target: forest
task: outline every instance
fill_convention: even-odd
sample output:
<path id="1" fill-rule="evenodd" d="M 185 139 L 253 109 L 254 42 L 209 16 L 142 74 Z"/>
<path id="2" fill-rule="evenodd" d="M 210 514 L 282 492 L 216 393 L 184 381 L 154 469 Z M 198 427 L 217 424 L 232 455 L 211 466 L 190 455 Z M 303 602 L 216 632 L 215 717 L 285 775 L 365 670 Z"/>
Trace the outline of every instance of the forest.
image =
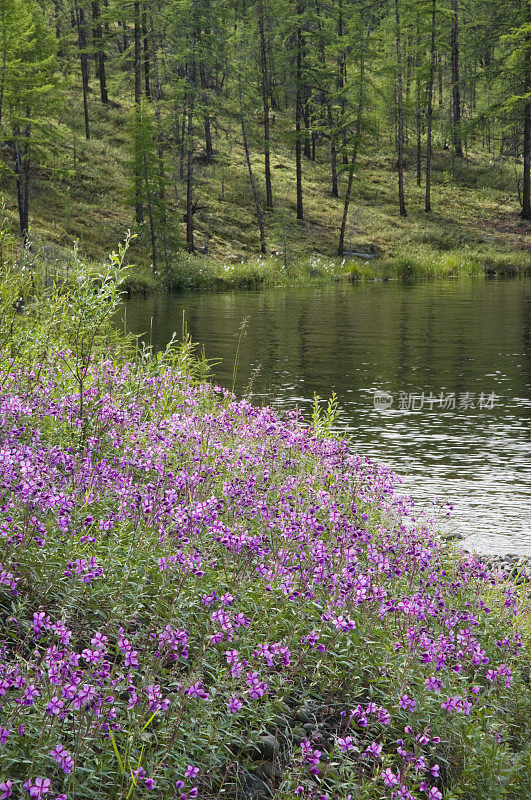
<path id="1" fill-rule="evenodd" d="M 466 247 L 504 251 L 505 260 L 517 251 L 522 260 L 530 208 L 531 66 L 531 29 L 528 0 L 232 0 L 0 0 L 0 190 L 5 197 L 4 226 L 16 237 L 12 242 L 58 258 L 77 238 L 96 261 L 130 229 L 135 234 L 134 259 L 156 274 L 167 274 L 187 254 L 236 262 L 256 255 L 292 258 L 314 253 L 337 257 L 399 255 L 417 246 L 429 256 Z M 192 271 L 198 259 L 185 261 Z"/>

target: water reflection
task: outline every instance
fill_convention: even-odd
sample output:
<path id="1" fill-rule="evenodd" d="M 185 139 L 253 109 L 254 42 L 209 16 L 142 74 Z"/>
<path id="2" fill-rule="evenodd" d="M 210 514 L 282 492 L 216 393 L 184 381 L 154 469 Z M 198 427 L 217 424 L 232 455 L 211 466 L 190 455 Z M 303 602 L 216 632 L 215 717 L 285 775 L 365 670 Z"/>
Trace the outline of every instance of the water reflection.
<path id="1" fill-rule="evenodd" d="M 236 392 L 244 392 L 258 367 L 252 387 L 255 402 L 269 402 L 281 408 L 298 404 L 308 414 L 315 392 L 325 399 L 335 390 L 339 400 L 342 428 L 351 435 L 356 450 L 391 465 L 403 478 L 403 488 L 424 504 L 436 497 L 448 499 L 454 507 L 450 527 L 469 536 L 466 546 L 482 551 L 531 553 L 531 437 L 529 425 L 531 371 L 530 279 L 426 283 L 417 285 L 389 284 L 295 288 L 263 291 L 184 295 L 131 300 L 127 305 L 127 327 L 134 332 L 148 331 L 154 347 L 163 348 L 174 330 L 181 331 L 183 310 L 193 339 L 203 344 L 207 357 L 222 360 L 214 369 L 216 382 L 231 388 L 238 329 L 244 317 L 250 318 L 240 353 Z M 425 405 L 419 410 L 397 409 L 400 392 L 430 395 L 456 393 L 456 409 Z M 393 407 L 383 411 L 374 409 L 373 396 L 377 389 L 393 394 Z M 480 393 L 497 395 L 493 408 L 477 409 Z M 459 398 L 467 393 L 474 396 L 474 408 L 459 408 Z"/>

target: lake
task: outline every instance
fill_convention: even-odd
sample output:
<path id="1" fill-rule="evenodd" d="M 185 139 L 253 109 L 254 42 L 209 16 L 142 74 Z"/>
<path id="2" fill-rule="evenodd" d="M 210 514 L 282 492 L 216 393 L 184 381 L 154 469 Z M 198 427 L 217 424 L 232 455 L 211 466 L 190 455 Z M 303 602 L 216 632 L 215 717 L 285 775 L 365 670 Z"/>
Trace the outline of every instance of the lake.
<path id="1" fill-rule="evenodd" d="M 193 293 L 132 299 L 126 303 L 127 329 L 135 333 L 147 332 L 145 337 L 157 350 L 164 347 L 174 331 L 181 331 L 184 311 L 189 333 L 204 348 L 207 358 L 220 360 L 213 368 L 214 381 L 231 389 L 240 324 L 247 318 L 245 335 L 241 342 L 235 388 L 238 396 L 252 390 L 252 401 L 284 408 L 298 405 L 309 419 L 315 392 L 325 401 L 335 391 L 339 406 L 338 427 L 351 438 L 353 450 L 392 467 L 403 480 L 400 491 L 411 495 L 425 509 L 436 497 L 454 506 L 450 518 L 441 524 L 445 531 L 463 534 L 465 548 L 482 553 L 531 553 L 531 278 L 447 281 L 410 284 L 376 283 L 213 293 Z"/>

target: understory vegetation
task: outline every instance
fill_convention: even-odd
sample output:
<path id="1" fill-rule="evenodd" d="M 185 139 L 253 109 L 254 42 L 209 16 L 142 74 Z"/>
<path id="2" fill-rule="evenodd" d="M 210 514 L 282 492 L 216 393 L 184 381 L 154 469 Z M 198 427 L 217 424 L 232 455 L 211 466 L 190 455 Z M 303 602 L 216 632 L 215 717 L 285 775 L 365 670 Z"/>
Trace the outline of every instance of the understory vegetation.
<path id="1" fill-rule="evenodd" d="M 94 109 L 96 135 L 108 141 L 103 149 L 98 139 L 77 140 L 74 171 L 56 183 L 36 174 L 37 201 L 32 217 L 30 250 L 18 257 L 61 281 L 74 276 L 76 267 L 71 254 L 72 242 L 79 240 L 80 255 L 98 271 L 102 253 L 108 252 L 129 228 L 137 234 L 127 255 L 133 266 L 125 279 L 130 294 L 167 290 L 255 287 L 337 280 L 409 280 L 491 274 L 513 275 L 529 270 L 529 256 L 526 223 L 519 218 L 514 200 L 514 173 L 511 165 L 487 154 L 471 156 L 467 164 L 454 164 L 448 150 L 435 154 L 432 177 L 438 194 L 438 202 L 429 220 L 422 209 L 423 193 L 411 182 L 412 202 L 406 219 L 396 214 L 396 180 L 391 161 L 375 153 L 361 155 L 353 207 L 346 238 L 346 250 L 371 256 L 336 256 L 337 234 L 342 212 L 341 199 L 330 197 L 326 164 L 307 162 L 306 221 L 300 225 L 290 219 L 289 212 L 266 215 L 273 233 L 267 256 L 260 255 L 256 245 L 255 222 L 246 192 L 244 165 L 236 154 L 221 167 L 197 165 L 196 175 L 203 209 L 196 213 L 197 240 L 206 253 L 189 254 L 180 249 L 173 252 L 167 269 L 153 270 L 145 226 L 137 227 L 131 217 L 127 188 L 129 170 L 127 128 L 114 126 L 116 119 L 129 113 L 127 106 L 115 109 Z M 275 172 L 280 197 L 284 196 L 288 210 L 295 174 L 289 148 L 279 143 L 279 162 L 284 168 Z M 5 206 L 4 226 L 11 234 L 16 228 L 16 215 L 9 183 L 4 183 Z M 12 235 L 4 241 L 4 252 L 13 258 L 20 252 L 17 237 Z M 263 158 L 256 151 L 251 156 L 257 170 Z"/>
<path id="2" fill-rule="evenodd" d="M 185 338 L 157 355 L 118 335 L 109 323 L 119 304 L 125 252 L 121 250 L 98 277 L 80 265 L 73 290 L 50 288 L 39 277 L 5 267 L 1 288 L 0 333 L 0 797 L 74 800 L 131 798 L 329 800 L 406 798 L 418 800 L 520 800 L 531 795 L 530 682 L 529 594 L 527 587 L 504 582 L 473 557 L 457 552 L 438 538 L 436 521 L 418 514 L 388 470 L 354 454 L 348 442 L 333 435 L 334 407 L 315 408 L 312 420 L 257 407 L 207 382 L 208 368 Z M 13 306 L 23 289 L 33 292 L 33 306 L 16 315 Z"/>

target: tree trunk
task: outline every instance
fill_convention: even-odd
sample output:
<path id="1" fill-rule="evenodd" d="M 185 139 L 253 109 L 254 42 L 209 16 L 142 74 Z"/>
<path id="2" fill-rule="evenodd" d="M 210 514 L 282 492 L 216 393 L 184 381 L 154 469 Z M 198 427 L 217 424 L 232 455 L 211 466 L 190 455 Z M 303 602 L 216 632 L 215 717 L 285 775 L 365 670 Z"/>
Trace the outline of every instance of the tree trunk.
<path id="1" fill-rule="evenodd" d="M 179 176 L 181 181 L 184 181 L 185 177 L 184 164 L 185 163 L 186 149 L 185 142 L 186 134 L 187 111 L 186 106 L 183 108 L 180 129 L 180 136 L 176 137 L 179 143 Z"/>
<path id="2" fill-rule="evenodd" d="M 160 217 L 165 265 L 168 270 L 169 266 L 167 248 L 167 216 L 165 200 L 165 189 L 164 156 L 162 125 L 160 102 L 161 100 L 161 91 L 159 77 L 157 53 L 155 39 L 153 17 L 151 7 L 151 0 L 147 0 L 147 6 L 149 26 L 149 41 L 151 49 L 151 56 L 153 75 L 153 94 L 155 106 L 156 135 L 157 141 L 158 177 L 158 197 L 160 212 Z"/>
<path id="3" fill-rule="evenodd" d="M 441 109 L 443 105 L 443 78 L 442 57 L 440 52 L 437 57 L 438 79 L 438 105 Z"/>
<path id="4" fill-rule="evenodd" d="M 342 91 L 346 82 L 346 62 L 342 42 L 342 38 L 344 34 L 343 17 L 343 11 L 342 0 L 338 0 L 338 10 L 337 33 L 339 44 L 339 53 L 337 61 L 337 67 L 338 71 L 337 78 L 337 87 L 340 93 L 339 101 L 342 119 L 344 119 L 345 111 L 345 99 Z M 348 164 L 347 141 L 347 134 L 345 126 L 343 126 L 343 135 L 342 158 L 344 165 Z"/>
<path id="5" fill-rule="evenodd" d="M 524 162 L 523 171 L 523 181 L 522 210 L 521 215 L 524 220 L 531 220 L 531 185 L 530 176 L 531 154 L 531 100 L 528 98 L 524 108 L 524 126 L 523 149 Z M 526 33 L 526 44 L 524 91 L 527 95 L 531 89 L 531 33 Z"/>
<path id="6" fill-rule="evenodd" d="M 158 67 L 158 62 L 155 39 L 154 30 L 153 18 L 151 10 L 151 0 L 147 0 L 147 4 L 149 16 L 149 32 L 151 51 L 151 57 L 153 68 L 153 94 L 155 102 L 155 116 L 157 131 L 157 153 L 159 161 L 159 169 L 162 180 L 164 176 L 163 159 L 163 148 L 162 125 L 160 101 L 161 101 L 161 91 Z"/>
<path id="7" fill-rule="evenodd" d="M 86 37 L 84 10 L 78 6 L 77 0 L 74 1 L 74 11 L 78 37 L 78 45 L 80 58 L 84 114 L 85 134 L 86 139 L 90 140 L 89 110 L 88 112 L 88 84 L 89 80 L 88 63 L 88 56 L 86 52 L 86 48 L 87 44 Z"/>
<path id="8" fill-rule="evenodd" d="M 362 118 L 364 106 L 364 46 L 362 37 L 360 44 L 360 86 L 359 93 L 355 135 L 349 167 L 349 171 L 343 210 L 338 249 L 338 256 L 341 257 L 344 251 L 344 242 L 354 174 L 361 137 Z"/>
<path id="9" fill-rule="evenodd" d="M 422 119 L 421 96 L 420 67 L 420 32 L 419 23 L 417 17 L 416 36 L 416 178 L 417 186 L 421 187 L 421 127 Z"/>
<path id="10" fill-rule="evenodd" d="M 60 0 L 54 0 L 54 9 L 55 29 L 55 33 L 57 40 L 61 39 L 60 11 Z M 59 52 L 58 55 L 62 55 Z"/>
<path id="11" fill-rule="evenodd" d="M 190 97 L 188 111 L 188 126 L 187 135 L 188 139 L 187 148 L 187 163 L 186 184 L 187 188 L 186 197 L 186 235 L 187 251 L 192 254 L 195 250 L 194 242 L 193 203 L 193 98 Z"/>
<path id="12" fill-rule="evenodd" d="M 408 107 L 410 95 L 411 76 L 412 68 L 412 39 L 409 33 L 406 40 L 406 74 L 405 87 L 406 107 Z M 407 130 L 406 133 L 407 136 Z"/>
<path id="13" fill-rule="evenodd" d="M 108 34 L 110 33 L 110 25 L 107 16 L 105 16 L 104 29 L 105 33 Z M 102 0 L 103 4 L 103 5 L 107 12 L 109 5 L 109 0 Z"/>
<path id="14" fill-rule="evenodd" d="M 19 224 L 21 237 L 24 245 L 27 243 L 29 230 L 29 177 L 30 175 L 28 145 L 26 143 L 21 146 L 20 139 L 20 131 L 17 127 L 14 132 L 13 150 L 17 188 L 17 198 L 19 217 Z"/>
<path id="15" fill-rule="evenodd" d="M 186 196 L 186 248 L 189 253 L 195 253 L 194 236 L 194 226 L 193 215 L 194 211 L 193 196 L 193 173 L 194 133 L 193 120 L 197 72 L 196 65 L 196 46 L 197 24 L 196 12 L 197 8 L 197 0 L 192 0 L 193 4 L 193 22 L 191 38 L 191 49 L 188 70 L 188 109 L 187 143 L 186 156 L 187 167 L 186 182 L 187 189 Z"/>
<path id="16" fill-rule="evenodd" d="M 99 3 L 97 0 L 92 1 L 92 12 L 94 27 L 94 42 L 96 51 L 95 56 L 100 87 L 100 97 L 103 104 L 108 104 L 108 95 L 106 83 L 105 56 L 103 45 L 102 27 Z"/>
<path id="17" fill-rule="evenodd" d="M 211 118 L 208 109 L 208 94 L 207 90 L 208 86 L 204 62 L 200 62 L 199 67 L 200 83 L 202 92 L 202 96 L 204 111 L 204 125 L 205 147 L 205 155 L 207 164 L 213 162 L 213 150 L 211 128 Z"/>
<path id="18" fill-rule="evenodd" d="M 258 14 L 260 45 L 261 85 L 264 120 L 263 124 L 264 130 L 264 169 L 266 189 L 266 208 L 273 211 L 273 202 L 270 161 L 270 129 L 269 106 L 269 85 L 267 65 L 267 58 L 264 25 L 264 17 L 263 0 L 258 0 Z"/>
<path id="19" fill-rule="evenodd" d="M 141 43 L 140 4 L 138 0 L 135 0 L 134 5 L 134 111 L 136 118 L 136 123 L 139 129 L 140 124 L 142 87 L 141 86 Z M 143 224 L 143 219 L 142 182 L 141 165 L 143 162 L 143 154 L 137 152 L 135 167 L 135 217 L 137 224 Z M 142 142 L 138 141 L 134 144 L 136 148 L 143 147 Z"/>
<path id="20" fill-rule="evenodd" d="M 127 52 L 129 45 L 128 37 L 127 33 L 128 29 L 126 21 L 122 19 L 122 29 L 123 31 L 121 39 L 122 39 L 122 52 L 125 53 Z M 130 64 L 129 59 L 127 68 L 129 71 Z"/>
<path id="21" fill-rule="evenodd" d="M 205 143 L 205 157 L 208 164 L 212 163 L 214 156 L 211 129 L 211 116 L 209 112 L 209 96 L 208 91 L 210 87 L 210 76 L 208 72 L 208 64 L 201 58 L 198 65 L 201 91 L 201 103 L 203 116 L 203 120 Z M 210 0 L 204 0 L 204 5 L 203 9 L 205 21 L 204 33 L 205 41 L 209 40 L 211 32 L 209 20 L 210 20 Z"/>
<path id="22" fill-rule="evenodd" d="M 304 154 L 307 159 L 311 160 L 310 132 L 310 118 L 309 99 L 306 93 L 305 101 L 303 104 L 303 115 L 305 132 L 304 137 Z"/>
<path id="23" fill-rule="evenodd" d="M 147 14 L 145 5 L 142 10 L 141 20 L 142 26 L 142 36 L 143 58 L 144 77 L 145 95 L 147 100 L 151 100 L 150 77 L 150 68 L 149 47 L 147 23 Z"/>
<path id="24" fill-rule="evenodd" d="M 433 89 L 436 57 L 435 44 L 436 0 L 432 0 L 431 31 L 430 62 L 430 67 L 428 83 L 427 118 L 427 140 L 426 163 L 426 180 L 425 213 L 431 213 L 431 172 L 432 150 L 432 128 L 433 106 Z"/>
<path id="25" fill-rule="evenodd" d="M 458 0 L 450 0 L 451 15 L 450 20 L 451 64 L 452 82 L 452 125 L 454 152 L 457 157 L 462 157 L 463 153 L 460 128 L 461 124 L 460 76 L 459 75 L 459 40 L 458 17 L 459 11 Z"/>
<path id="26" fill-rule="evenodd" d="M 255 205 L 256 213 L 260 235 L 260 245 L 261 253 L 265 255 L 267 251 L 263 216 L 257 191 L 251 164 L 245 126 L 243 111 L 240 111 L 240 118 L 243 144 L 252 192 Z"/>
<path id="27" fill-rule="evenodd" d="M 157 270 L 157 240 L 153 210 L 152 193 L 149 181 L 147 166 L 146 154 L 143 153 L 142 157 L 145 187 L 145 192 L 147 200 L 150 235 L 152 255 L 152 268 L 155 273 Z"/>
<path id="28" fill-rule="evenodd" d="M 338 197 L 337 149 L 337 136 L 334 124 L 329 88 L 325 93 L 324 87 L 319 94 L 319 110 L 317 116 L 318 121 L 324 120 L 325 114 L 327 120 L 330 143 L 331 173 L 331 196 Z M 320 34 L 323 29 L 323 25 L 320 16 L 320 9 L 317 3 L 317 20 L 319 35 L 319 56 L 322 68 L 326 71 L 327 66 L 325 40 Z M 312 130 L 312 161 L 315 161 L 317 133 Z"/>
<path id="29" fill-rule="evenodd" d="M 2 49 L 2 62 L 0 78 L 0 128 L 2 121 L 3 107 L 5 88 L 6 67 L 7 47 L 5 19 L 5 12 L 4 7 L 2 4 L 1 14 L 2 30 L 3 34 Z"/>
<path id="30" fill-rule="evenodd" d="M 338 188 L 337 159 L 336 136 L 334 131 L 333 118 L 330 102 L 327 105 L 327 115 L 330 132 L 331 167 L 332 187 L 331 194 L 334 198 L 339 196 Z"/>
<path id="31" fill-rule="evenodd" d="M 302 153 L 301 131 L 303 118 L 302 97 L 302 56 L 303 40 L 300 16 L 302 12 L 300 4 L 297 4 L 297 12 L 299 16 L 297 27 L 296 86 L 296 104 L 295 111 L 296 133 L 295 147 L 296 159 L 296 217 L 298 221 L 303 221 L 303 200 L 302 177 L 302 161 L 301 157 Z"/>
<path id="32" fill-rule="evenodd" d="M 472 113 L 475 113 L 476 109 L 476 80 L 471 81 L 472 85 L 470 90 L 471 108 Z M 476 75 L 477 73 L 477 57 L 474 57 L 473 74 Z"/>
<path id="33" fill-rule="evenodd" d="M 141 80 L 142 72 L 141 39 L 140 10 L 140 4 L 138 0 L 135 0 L 134 5 L 134 102 L 136 107 L 140 106 L 142 91 L 142 84 Z"/>
<path id="34" fill-rule="evenodd" d="M 401 217 L 407 215 L 404 196 L 404 172 L 403 157 L 404 141 L 403 118 L 403 98 L 402 75 L 402 54 L 400 28 L 400 13 L 399 0 L 395 0 L 396 45 L 397 65 L 397 101 L 398 123 L 397 148 L 398 164 L 399 198 L 399 208 Z"/>
<path id="35" fill-rule="evenodd" d="M 270 161 L 270 130 L 269 107 L 269 85 L 267 65 L 267 58 L 264 25 L 264 17 L 263 0 L 258 0 L 258 14 L 260 45 L 261 85 L 264 120 L 263 124 L 264 130 L 264 169 L 266 189 L 266 208 L 273 211 L 273 202 Z"/>
<path id="36" fill-rule="evenodd" d="M 98 35 L 96 29 L 96 17 L 94 11 L 94 5 L 91 1 L 92 31 L 92 55 L 94 62 L 94 69 L 96 78 L 99 80 L 99 70 L 98 47 Z"/>
<path id="37" fill-rule="evenodd" d="M 406 70 L 405 91 L 405 99 L 406 117 L 404 123 L 404 137 L 405 145 L 409 144 L 409 127 L 407 119 L 407 110 L 409 109 L 410 91 L 412 60 L 412 38 L 409 32 L 408 33 L 405 45 Z"/>

